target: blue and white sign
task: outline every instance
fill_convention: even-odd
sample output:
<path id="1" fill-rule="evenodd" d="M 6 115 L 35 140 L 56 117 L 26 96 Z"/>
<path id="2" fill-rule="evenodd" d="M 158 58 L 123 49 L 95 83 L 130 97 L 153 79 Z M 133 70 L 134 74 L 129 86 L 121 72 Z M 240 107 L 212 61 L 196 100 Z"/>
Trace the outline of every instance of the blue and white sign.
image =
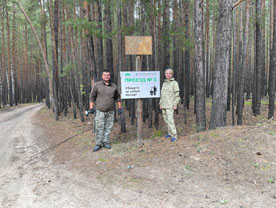
<path id="1" fill-rule="evenodd" d="M 127 99 L 146 98 L 159 98 L 160 96 L 160 72 L 158 71 L 122 71 L 121 73 L 120 71 L 121 81 L 121 95 L 122 99 Z"/>

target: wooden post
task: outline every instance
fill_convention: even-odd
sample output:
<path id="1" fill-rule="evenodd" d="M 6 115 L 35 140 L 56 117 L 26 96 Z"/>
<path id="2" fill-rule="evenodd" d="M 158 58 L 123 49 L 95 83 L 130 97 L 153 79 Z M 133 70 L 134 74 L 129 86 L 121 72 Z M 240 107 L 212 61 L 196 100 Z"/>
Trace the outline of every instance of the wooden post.
<path id="1" fill-rule="evenodd" d="M 143 110 L 142 105 L 142 99 L 136 99 L 137 104 L 137 108 L 136 112 L 137 116 L 137 140 L 139 143 L 142 139 L 142 108 Z M 136 57 L 136 71 L 141 71 L 141 57 L 142 56 L 138 55 Z"/>
<path id="2" fill-rule="evenodd" d="M 150 36 L 125 36 L 125 54 L 128 55 L 136 55 L 136 71 L 141 71 L 141 55 L 152 55 L 152 37 Z M 137 121 L 137 141 L 141 143 L 142 137 L 142 116 L 143 112 L 142 101 L 141 97 L 136 100 L 137 107 L 136 111 Z"/>

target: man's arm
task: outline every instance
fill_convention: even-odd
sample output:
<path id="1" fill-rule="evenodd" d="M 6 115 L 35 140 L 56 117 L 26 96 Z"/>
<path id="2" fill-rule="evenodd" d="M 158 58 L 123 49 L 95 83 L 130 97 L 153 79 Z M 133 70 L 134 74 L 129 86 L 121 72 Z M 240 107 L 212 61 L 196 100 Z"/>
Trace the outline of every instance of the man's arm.
<path id="1" fill-rule="evenodd" d="M 90 104 L 90 109 L 93 109 L 94 105 L 94 102 L 91 101 Z"/>
<path id="2" fill-rule="evenodd" d="M 121 105 L 121 101 L 118 101 L 117 103 L 118 109 L 122 108 Z"/>

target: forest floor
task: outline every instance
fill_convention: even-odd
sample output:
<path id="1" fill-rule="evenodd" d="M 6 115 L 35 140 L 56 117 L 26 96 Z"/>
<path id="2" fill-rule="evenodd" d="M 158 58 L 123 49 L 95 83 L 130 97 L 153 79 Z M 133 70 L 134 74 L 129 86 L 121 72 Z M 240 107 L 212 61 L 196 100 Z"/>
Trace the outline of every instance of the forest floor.
<path id="1" fill-rule="evenodd" d="M 276 122 L 272 120 L 267 121 L 267 102 L 263 101 L 261 116 L 255 117 L 251 114 L 251 102 L 245 102 L 244 121 L 244 126 L 231 126 L 231 112 L 228 116 L 228 127 L 215 130 L 208 130 L 202 133 L 197 133 L 195 127 L 195 117 L 192 108 L 187 111 L 187 124 L 184 124 L 184 109 L 180 107 L 176 120 L 179 137 L 176 143 L 164 138 L 166 128 L 161 116 L 160 130 L 149 129 L 145 123 L 143 129 L 143 144 L 138 144 L 136 140 L 136 130 L 127 118 L 127 134 L 120 133 L 120 125 L 116 122 L 111 136 L 112 150 L 103 149 L 95 153 L 92 150 L 95 144 L 95 135 L 90 132 L 80 133 L 92 127 L 90 117 L 83 123 L 70 117 L 60 117 L 60 121 L 54 121 L 51 111 L 44 108 L 36 117 L 36 123 L 44 130 L 49 146 L 56 144 L 74 135 L 79 135 L 59 146 L 53 150 L 55 164 L 61 166 L 67 171 L 81 176 L 81 181 L 78 177 L 71 180 L 79 180 L 85 194 L 89 194 L 90 187 L 98 189 L 99 195 L 95 204 L 108 207 L 149 207 L 236 207 L 240 208 L 251 207 L 276 207 Z M 207 99 L 207 119 L 209 122 L 211 107 L 211 101 Z M 89 198 L 84 197 L 82 201 L 83 205 L 92 203 Z"/>
<path id="2" fill-rule="evenodd" d="M 32 158 L 43 163 L 47 164 L 33 169 L 34 176 L 39 184 L 34 192 L 43 199 L 47 199 L 49 207 L 108 207 L 151 208 L 210 207 L 265 208 L 276 207 L 276 121 L 267 119 L 267 102 L 263 101 L 261 115 L 256 117 L 252 115 L 250 102 L 245 102 L 244 126 L 231 126 L 231 113 L 228 114 L 228 127 L 197 133 L 195 127 L 195 116 L 191 107 L 187 112 L 187 124 L 184 124 L 184 109 L 180 108 L 175 120 L 179 134 L 177 142 L 172 143 L 169 139 L 165 139 L 166 127 L 160 115 L 160 130 L 149 129 L 145 123 L 143 129 L 143 143 L 137 143 L 135 126 L 131 126 L 127 117 L 127 133 L 120 133 L 120 123 L 115 123 L 111 138 L 112 150 L 102 149 L 95 153 L 93 149 L 95 142 L 95 136 L 91 131 L 91 116 L 83 123 L 72 118 L 71 113 L 68 117 L 61 116 L 59 121 L 55 121 L 52 111 L 44 107 L 35 115 L 33 122 L 42 133 L 38 140 L 41 151 Z M 207 99 L 207 119 L 209 122 L 211 107 L 211 102 Z"/>

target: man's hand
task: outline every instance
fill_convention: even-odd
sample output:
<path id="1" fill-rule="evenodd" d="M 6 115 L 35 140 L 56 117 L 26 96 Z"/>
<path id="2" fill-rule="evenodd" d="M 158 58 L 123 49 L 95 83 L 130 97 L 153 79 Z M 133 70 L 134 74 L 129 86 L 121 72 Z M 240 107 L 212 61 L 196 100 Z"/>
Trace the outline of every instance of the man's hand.
<path id="1" fill-rule="evenodd" d="M 122 108 L 118 108 L 118 113 L 120 116 L 123 112 L 123 109 Z"/>
<path id="2" fill-rule="evenodd" d="M 94 114 L 96 110 L 94 109 L 96 108 L 93 108 L 89 110 L 89 113 Z"/>

